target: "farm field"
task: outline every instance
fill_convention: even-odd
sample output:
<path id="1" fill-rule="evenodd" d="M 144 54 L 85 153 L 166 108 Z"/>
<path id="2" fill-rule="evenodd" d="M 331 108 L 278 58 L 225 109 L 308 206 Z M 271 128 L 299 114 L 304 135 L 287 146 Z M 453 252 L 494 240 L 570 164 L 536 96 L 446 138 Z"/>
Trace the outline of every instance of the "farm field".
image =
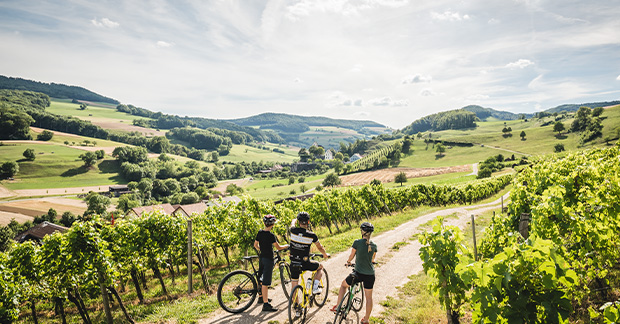
<path id="1" fill-rule="evenodd" d="M 125 183 L 124 179 L 118 175 L 119 167 L 116 160 L 108 158 L 98 161 L 96 165 L 90 168 L 84 168 L 82 160 L 78 157 L 85 152 L 80 149 L 57 145 L 26 143 L 15 143 L 13 144 L 0 146 L 0 162 L 11 161 L 18 161 L 20 171 L 15 180 L 2 180 L 0 184 L 11 190 L 25 189 L 74 187 L 91 186 Z M 37 158 L 33 161 L 24 160 L 22 153 L 28 148 L 34 149 Z"/>
<path id="2" fill-rule="evenodd" d="M 421 139 L 415 139 L 411 148 L 414 152 L 409 155 L 402 157 L 399 167 L 425 168 L 440 167 L 446 167 L 458 165 L 471 164 L 486 160 L 489 156 L 494 156 L 501 154 L 505 157 L 510 157 L 513 153 L 518 160 L 523 155 L 504 150 L 500 150 L 488 147 L 484 147 L 477 145 L 470 147 L 466 147 L 454 146 L 447 149 L 442 157 L 438 157 L 433 144 L 426 145 Z"/>
<path id="3" fill-rule="evenodd" d="M 282 162 L 291 163 L 295 160 L 299 160 L 298 153 L 298 149 L 296 150 L 282 146 L 271 144 L 265 144 L 265 146 L 270 148 L 270 150 L 266 150 L 246 145 L 233 145 L 228 155 L 220 156 L 219 161 L 240 162 L 244 161 L 250 163 L 253 161 L 257 162 L 261 161 L 266 162 Z M 274 147 L 284 151 L 284 154 L 271 151 Z"/>
<path id="4" fill-rule="evenodd" d="M 79 109 L 80 104 L 76 104 L 66 101 L 59 101 L 54 99 L 46 110 L 50 113 L 67 116 L 73 116 L 80 119 L 90 121 L 94 124 L 106 129 L 116 130 L 133 131 L 139 132 L 147 136 L 164 136 L 166 131 L 159 131 L 155 129 L 145 128 L 132 125 L 133 119 L 150 119 L 140 116 L 136 116 L 126 113 L 117 111 L 115 106 L 102 107 L 100 106 L 89 106 L 84 110 Z"/>

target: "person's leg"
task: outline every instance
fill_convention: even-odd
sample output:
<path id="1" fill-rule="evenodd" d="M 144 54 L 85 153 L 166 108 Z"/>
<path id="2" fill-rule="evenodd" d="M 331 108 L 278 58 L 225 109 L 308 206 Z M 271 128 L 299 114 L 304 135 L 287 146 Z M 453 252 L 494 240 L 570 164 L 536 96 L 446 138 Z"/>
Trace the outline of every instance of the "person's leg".
<path id="1" fill-rule="evenodd" d="M 366 311 L 365 315 L 362 319 L 362 321 L 369 321 L 369 318 L 372 311 L 373 306 L 372 289 L 364 289 L 364 291 L 366 299 Z"/>
<path id="2" fill-rule="evenodd" d="M 348 277 L 343 280 L 339 289 L 338 298 L 336 304 L 332 307 L 331 311 L 335 312 L 338 306 L 341 302 L 347 289 L 351 286 L 350 285 L 354 284 L 354 279 L 352 274 L 351 273 Z"/>
<path id="3" fill-rule="evenodd" d="M 319 282 L 322 277 L 322 273 L 323 274 L 321 270 L 323 269 L 323 267 L 320 263 L 319 265 L 314 279 Z"/>
<path id="4" fill-rule="evenodd" d="M 268 290 L 269 286 L 264 285 L 263 284 L 261 288 L 263 303 L 267 303 L 269 302 L 268 297 Z"/>

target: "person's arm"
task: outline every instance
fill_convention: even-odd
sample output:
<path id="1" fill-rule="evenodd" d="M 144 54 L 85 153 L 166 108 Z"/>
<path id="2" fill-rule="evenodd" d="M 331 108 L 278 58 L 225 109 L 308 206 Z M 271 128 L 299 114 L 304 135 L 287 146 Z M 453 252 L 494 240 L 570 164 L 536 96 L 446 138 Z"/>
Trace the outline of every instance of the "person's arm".
<path id="1" fill-rule="evenodd" d="M 373 255 L 371 259 L 371 262 L 374 263 L 375 263 L 376 252 L 374 253 L 373 254 Z"/>
<path id="2" fill-rule="evenodd" d="M 350 255 L 347 261 L 347 265 L 350 265 L 352 261 L 356 254 L 356 249 L 354 248 L 352 248 Z"/>
<path id="3" fill-rule="evenodd" d="M 258 251 L 260 252 L 260 246 L 258 241 L 256 239 L 254 242 L 254 248 Z"/>
<path id="4" fill-rule="evenodd" d="M 277 250 L 280 250 L 278 251 L 285 249 L 289 247 L 289 245 L 288 244 L 282 245 L 281 246 L 278 242 L 274 242 L 274 244 Z"/>
<path id="5" fill-rule="evenodd" d="M 329 258 L 330 256 L 326 251 L 322 245 L 319 241 L 316 241 L 315 244 L 318 249 L 322 254 L 325 259 Z"/>
<path id="6" fill-rule="evenodd" d="M 296 226 L 297 219 L 295 218 L 293 218 L 290 225 L 291 228 Z"/>

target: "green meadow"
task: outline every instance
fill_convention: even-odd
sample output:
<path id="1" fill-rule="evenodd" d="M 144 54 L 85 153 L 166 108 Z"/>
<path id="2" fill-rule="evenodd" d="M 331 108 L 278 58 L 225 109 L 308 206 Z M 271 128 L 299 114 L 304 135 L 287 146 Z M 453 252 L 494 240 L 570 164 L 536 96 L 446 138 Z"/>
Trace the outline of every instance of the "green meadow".
<path id="1" fill-rule="evenodd" d="M 119 168 L 117 161 L 110 158 L 101 159 L 91 168 L 83 167 L 83 161 L 78 157 L 86 151 L 59 145 L 55 145 L 27 143 L 19 143 L 15 144 L 7 144 L 0 146 L 0 162 L 11 161 L 17 161 L 19 165 L 19 171 L 15 181 L 2 181 L 2 185 L 12 190 L 25 189 L 54 188 L 93 186 L 126 183 L 122 177 L 118 174 Z M 28 148 L 34 149 L 36 156 L 34 161 L 26 161 L 22 154 Z"/>

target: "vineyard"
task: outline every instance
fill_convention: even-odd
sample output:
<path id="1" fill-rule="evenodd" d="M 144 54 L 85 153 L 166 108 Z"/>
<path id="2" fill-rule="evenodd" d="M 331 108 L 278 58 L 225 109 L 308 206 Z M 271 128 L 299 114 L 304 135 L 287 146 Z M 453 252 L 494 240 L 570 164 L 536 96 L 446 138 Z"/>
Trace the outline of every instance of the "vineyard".
<path id="1" fill-rule="evenodd" d="M 67 233 L 47 236 L 41 246 L 28 242 L 14 245 L 8 252 L 0 254 L 0 296 L 1 300 L 0 321 L 4 323 L 16 320 L 23 308 L 28 307 L 36 323 L 36 303 L 45 300 L 53 303 L 57 320 L 65 322 L 65 308 L 71 307 L 73 314 L 78 313 L 83 322 L 92 324 L 92 307 L 88 307 L 89 301 L 101 305 L 97 300 L 112 301 L 123 311 L 126 323 L 142 316 L 125 307 L 122 295 L 116 290 L 131 290 L 141 304 L 144 300 L 144 283 L 148 270 L 159 283 L 163 298 L 169 295 L 162 272 L 169 270 L 172 274 L 187 262 L 187 233 L 188 219 L 154 213 L 146 217 L 117 220 L 114 224 L 98 218 L 74 224 Z M 234 256 L 248 253 L 256 233 L 262 226 L 262 215 L 272 213 L 280 219 L 273 231 L 284 239 L 288 225 L 298 211 L 309 211 L 313 225 L 327 228 L 332 234 L 352 226 L 362 220 L 388 215 L 408 207 L 423 205 L 439 206 L 455 203 L 471 203 L 485 198 L 497 192 L 511 182 L 512 174 L 498 177 L 475 181 L 458 186 L 417 185 L 400 189 L 387 190 L 381 185 L 325 192 L 304 201 L 287 201 L 277 205 L 246 198 L 241 203 L 209 208 L 205 213 L 192 216 L 193 233 L 192 237 L 194 272 L 199 274 L 204 293 L 211 294 L 212 281 L 207 273 L 217 255 L 224 255 L 230 266 Z"/>
<path id="2" fill-rule="evenodd" d="M 448 322 L 455 323 L 464 311 L 471 312 L 473 323 L 580 323 L 584 322 L 605 323 L 617 323 L 620 319 L 617 290 L 619 273 L 620 245 L 620 147 L 616 147 L 573 153 L 563 156 L 551 156 L 543 158 L 530 168 L 525 169 L 515 178 L 508 208 L 508 217 L 495 217 L 480 246 L 478 255 L 463 247 L 460 230 L 437 223 L 432 232 L 425 233 L 421 241 L 425 246 L 421 251 L 425 272 L 434 278 L 433 286 L 447 312 Z"/>
<path id="3" fill-rule="evenodd" d="M 364 171 L 379 167 L 380 166 L 388 166 L 386 165 L 381 165 L 388 163 L 388 159 L 394 155 L 397 151 L 399 156 L 402 145 L 401 141 L 398 141 L 390 145 L 376 150 L 364 157 L 351 163 L 346 165 L 344 174 Z"/>

